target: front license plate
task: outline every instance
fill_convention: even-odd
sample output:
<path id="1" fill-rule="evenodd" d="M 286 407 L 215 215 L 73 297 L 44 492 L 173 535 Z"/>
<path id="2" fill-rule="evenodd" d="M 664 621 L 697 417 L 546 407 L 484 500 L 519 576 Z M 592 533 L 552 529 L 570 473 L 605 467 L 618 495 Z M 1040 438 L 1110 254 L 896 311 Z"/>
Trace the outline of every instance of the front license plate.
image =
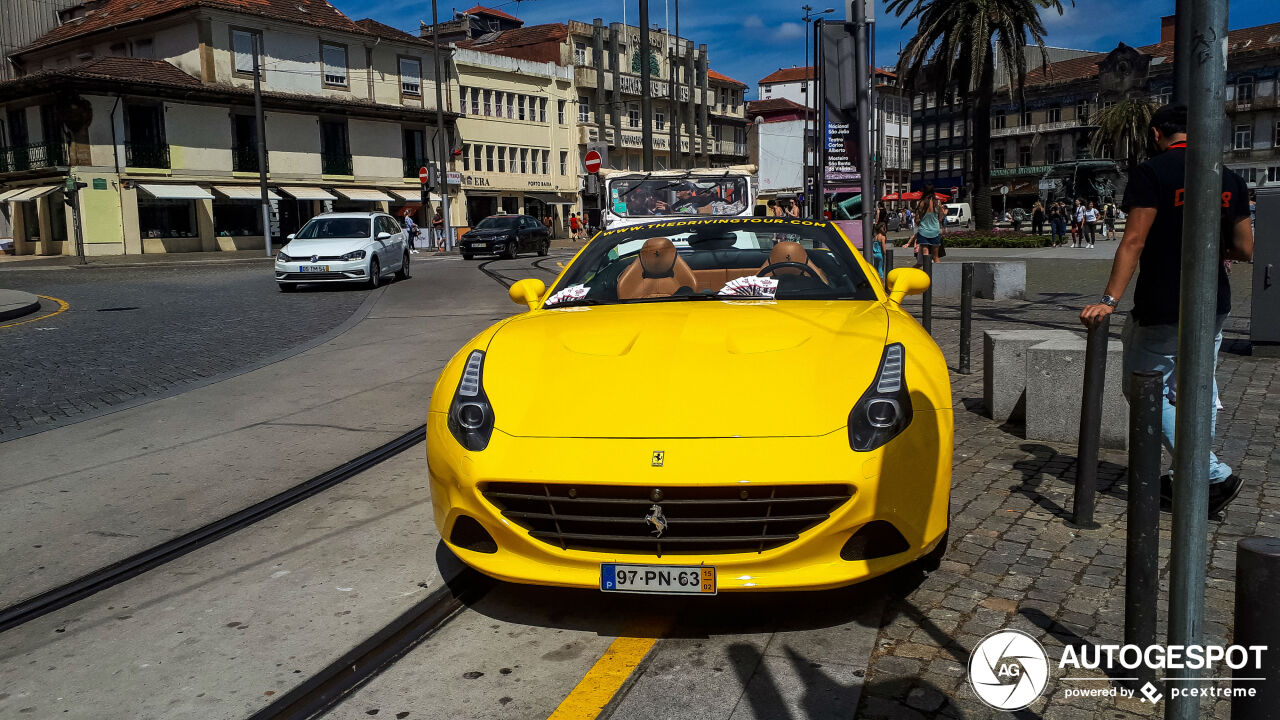
<path id="1" fill-rule="evenodd" d="M 329 272 L 329 266 L 325 265 L 301 265 L 299 269 L 300 272 Z"/>
<path id="2" fill-rule="evenodd" d="M 607 563 L 601 565 L 601 591 L 618 592 L 664 594 L 717 594 L 715 567 L 705 566 L 636 565 Z"/>

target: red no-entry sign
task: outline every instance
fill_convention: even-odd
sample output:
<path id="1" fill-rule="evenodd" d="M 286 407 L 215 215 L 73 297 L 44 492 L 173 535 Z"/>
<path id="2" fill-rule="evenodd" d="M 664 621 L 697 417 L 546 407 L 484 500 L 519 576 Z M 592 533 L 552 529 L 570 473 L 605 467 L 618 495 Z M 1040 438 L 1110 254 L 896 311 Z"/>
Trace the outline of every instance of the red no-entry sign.
<path id="1" fill-rule="evenodd" d="M 421 167 L 418 175 L 421 183 L 426 185 L 429 181 L 429 170 L 427 166 Z"/>
<path id="2" fill-rule="evenodd" d="M 592 150 L 586 153 L 584 157 L 584 162 L 585 168 L 588 173 L 597 173 L 601 166 L 601 157 L 598 151 Z"/>

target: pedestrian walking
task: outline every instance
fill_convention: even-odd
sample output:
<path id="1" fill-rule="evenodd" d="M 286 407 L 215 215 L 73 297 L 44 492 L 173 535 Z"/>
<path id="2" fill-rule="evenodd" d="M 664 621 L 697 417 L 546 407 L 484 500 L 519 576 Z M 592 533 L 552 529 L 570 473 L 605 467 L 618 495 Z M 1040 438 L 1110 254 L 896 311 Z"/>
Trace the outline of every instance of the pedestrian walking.
<path id="1" fill-rule="evenodd" d="M 1031 218 L 1032 232 L 1035 235 L 1041 235 L 1043 232 L 1046 215 L 1044 206 L 1038 199 L 1033 206 Z"/>
<path id="2" fill-rule="evenodd" d="M 407 215 L 404 218 L 404 229 L 406 234 L 407 242 L 410 254 L 418 254 L 419 252 L 416 248 L 416 240 L 419 233 L 419 228 L 413 220 L 411 216 Z"/>
<path id="3" fill-rule="evenodd" d="M 1149 127 L 1160 153 L 1135 168 L 1126 188 L 1122 206 L 1128 217 L 1125 232 L 1118 246 L 1106 291 L 1098 303 L 1086 306 L 1079 317 L 1088 327 L 1111 315 L 1136 271 L 1140 269 L 1133 296 L 1134 306 L 1123 327 L 1123 378 L 1138 370 L 1160 371 L 1164 378 L 1162 425 L 1163 444 L 1172 452 L 1174 443 L 1179 310 L 1184 206 L 1187 110 L 1184 105 L 1160 107 L 1153 113 Z M 1250 220 L 1247 185 L 1239 175 L 1224 166 L 1222 174 L 1222 231 L 1219 239 L 1222 258 L 1246 261 L 1252 260 L 1254 239 Z M 1213 518 L 1237 496 L 1244 482 L 1211 452 L 1209 456 L 1209 517 Z M 1228 276 L 1222 262 L 1217 263 L 1215 366 L 1225 320 L 1230 311 L 1231 295 Z M 1172 472 L 1161 478 L 1161 499 L 1172 504 Z M 1218 387 L 1215 375 L 1210 406 L 1210 428 L 1216 425 Z"/>
<path id="4" fill-rule="evenodd" d="M 910 207 L 904 208 L 905 218 L 905 223 L 908 230 L 915 230 L 915 216 Z"/>
<path id="5" fill-rule="evenodd" d="M 1084 214 L 1085 210 L 1082 199 L 1077 198 L 1072 212 L 1072 248 L 1078 248 L 1083 246 L 1083 234 Z"/>
<path id="6" fill-rule="evenodd" d="M 437 252 L 444 252 L 446 249 L 444 230 L 444 217 L 441 209 L 437 207 L 432 222 L 432 228 L 433 238 Z"/>
<path id="7" fill-rule="evenodd" d="M 799 206 L 794 199 L 789 199 L 786 206 L 783 210 L 784 216 L 796 219 L 800 218 L 800 210 Z"/>
<path id="8" fill-rule="evenodd" d="M 1058 201 L 1051 204 L 1048 214 L 1051 232 L 1051 246 L 1056 247 L 1065 244 L 1066 240 L 1067 226 L 1063 207 Z"/>
<path id="9" fill-rule="evenodd" d="M 554 217 L 549 209 L 548 212 L 543 219 L 544 225 L 549 232 L 551 237 L 554 238 L 555 233 L 554 228 Z"/>
<path id="10" fill-rule="evenodd" d="M 915 240 L 921 254 L 917 262 L 917 267 L 922 265 L 923 253 L 928 252 L 935 263 L 940 261 L 941 229 L 938 211 L 939 204 L 932 183 L 926 183 L 922 191 L 922 197 L 917 206 L 916 214 L 919 218 L 919 226 Z"/>
<path id="11" fill-rule="evenodd" d="M 1103 210 L 1104 224 L 1104 240 L 1109 241 L 1115 239 L 1115 226 L 1117 211 L 1113 202 L 1108 201 L 1105 205 Z"/>
<path id="12" fill-rule="evenodd" d="M 1090 201 L 1084 212 L 1084 228 L 1087 239 L 1087 248 L 1092 249 L 1095 243 L 1097 228 L 1099 221 L 1099 213 L 1094 202 Z"/>
<path id="13" fill-rule="evenodd" d="M 781 209 L 775 199 L 769 199 L 766 204 L 767 209 L 766 212 L 769 217 L 781 217 L 782 213 Z"/>
<path id="14" fill-rule="evenodd" d="M 879 275 L 883 278 L 885 274 L 885 263 L 884 256 L 888 249 L 887 235 L 888 229 L 887 223 L 881 222 L 876 222 L 874 229 L 874 236 L 872 248 L 872 262 L 873 266 Z"/>
<path id="15" fill-rule="evenodd" d="M 570 231 L 570 236 L 572 240 L 577 241 L 579 238 L 581 223 L 576 213 L 571 213 L 569 221 Z"/>

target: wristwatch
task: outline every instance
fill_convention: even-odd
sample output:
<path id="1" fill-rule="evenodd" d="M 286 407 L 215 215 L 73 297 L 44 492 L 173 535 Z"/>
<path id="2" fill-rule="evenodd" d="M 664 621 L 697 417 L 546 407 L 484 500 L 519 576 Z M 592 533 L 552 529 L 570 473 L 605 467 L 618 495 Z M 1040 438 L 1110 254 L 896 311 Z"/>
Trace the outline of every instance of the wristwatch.
<path id="1" fill-rule="evenodd" d="M 1108 294 L 1104 294 L 1099 302 L 1102 304 L 1108 305 L 1114 309 L 1118 306 L 1118 300 Z"/>

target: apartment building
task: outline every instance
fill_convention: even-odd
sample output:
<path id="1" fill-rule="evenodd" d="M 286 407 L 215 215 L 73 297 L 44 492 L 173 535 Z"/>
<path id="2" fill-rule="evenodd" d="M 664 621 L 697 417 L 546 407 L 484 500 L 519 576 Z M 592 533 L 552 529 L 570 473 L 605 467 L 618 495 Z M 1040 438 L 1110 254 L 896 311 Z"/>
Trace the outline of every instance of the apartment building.
<path id="1" fill-rule="evenodd" d="M 423 216 L 417 169 L 433 158 L 436 111 L 432 44 L 374 21 L 354 22 L 323 0 L 170 0 L 164 3 L 96 0 L 9 58 L 23 75 L 0 86 L 0 209 L 10 216 L 16 253 L 73 254 L 78 233 L 86 255 L 263 248 L 264 230 L 259 201 L 258 131 L 253 109 L 254 47 L 261 47 L 259 70 L 265 116 L 271 235 L 280 239 L 323 210 L 376 209 Z M 446 133 L 455 133 L 457 98 L 446 95 Z M 74 191 L 80 211 L 78 229 L 68 202 Z M 84 185 L 68 190 L 68 177 Z M 449 191 L 460 196 L 459 177 Z"/>

